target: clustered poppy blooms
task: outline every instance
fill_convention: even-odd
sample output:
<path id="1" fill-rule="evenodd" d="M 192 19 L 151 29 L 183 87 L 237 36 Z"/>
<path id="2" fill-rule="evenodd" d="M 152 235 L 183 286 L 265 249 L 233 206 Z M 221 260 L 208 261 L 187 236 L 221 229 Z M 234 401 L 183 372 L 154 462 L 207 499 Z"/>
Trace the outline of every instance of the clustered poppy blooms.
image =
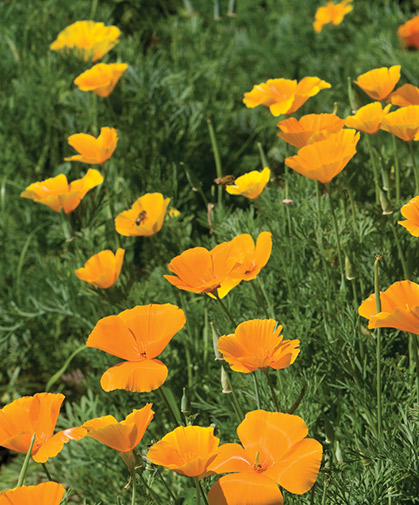
<path id="1" fill-rule="evenodd" d="M 107 127 L 102 127 L 99 136 L 96 138 L 91 135 L 82 133 L 69 136 L 68 143 L 80 154 L 65 158 L 66 161 L 77 161 L 89 164 L 103 164 L 112 156 L 117 144 L 118 138 L 116 129 Z"/>

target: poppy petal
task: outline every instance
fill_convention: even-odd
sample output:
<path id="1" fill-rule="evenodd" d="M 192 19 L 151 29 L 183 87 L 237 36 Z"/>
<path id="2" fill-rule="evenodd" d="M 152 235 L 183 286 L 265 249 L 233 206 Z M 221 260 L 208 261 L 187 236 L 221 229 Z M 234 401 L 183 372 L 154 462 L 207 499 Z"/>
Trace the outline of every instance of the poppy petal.
<path id="1" fill-rule="evenodd" d="M 86 430 L 81 427 L 74 427 L 76 428 L 71 428 L 58 432 L 54 435 L 48 440 L 44 443 L 33 457 L 34 461 L 41 463 L 45 463 L 48 459 L 57 455 L 62 449 L 64 445 L 71 440 L 80 440 L 86 436 Z"/>
<path id="2" fill-rule="evenodd" d="M 245 450 L 238 444 L 232 443 L 228 443 L 220 446 L 217 452 L 217 455 L 210 465 L 208 469 L 217 474 L 233 472 L 254 472 L 253 463 L 248 458 Z"/>
<path id="3" fill-rule="evenodd" d="M 52 481 L 47 482 L 32 486 L 21 486 L 21 487 L 6 491 L 0 493 L 0 505 L 38 505 L 42 504 L 53 505 L 58 505 L 61 501 L 65 493 L 65 489 L 62 485 Z"/>
<path id="4" fill-rule="evenodd" d="M 129 361 L 123 362 L 109 369 L 102 375 L 101 382 L 102 388 L 106 391 L 112 391 L 116 389 L 123 389 L 134 392 L 147 392 L 152 391 L 160 387 L 166 380 L 168 373 L 167 367 L 160 360 L 146 360 L 139 362 L 135 362 Z"/>

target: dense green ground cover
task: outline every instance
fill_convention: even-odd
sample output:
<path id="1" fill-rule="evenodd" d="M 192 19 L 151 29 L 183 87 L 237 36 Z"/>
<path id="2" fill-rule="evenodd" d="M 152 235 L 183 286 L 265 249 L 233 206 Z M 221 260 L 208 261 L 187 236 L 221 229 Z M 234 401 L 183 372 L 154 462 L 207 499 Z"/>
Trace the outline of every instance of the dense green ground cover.
<path id="1" fill-rule="evenodd" d="M 375 67 L 402 65 L 401 83 L 419 84 L 419 52 L 401 50 L 396 28 L 415 14 L 410 2 L 354 0 L 354 9 L 340 26 L 315 34 L 312 25 L 317 0 L 238 0 L 237 17 L 226 17 L 227 1 L 221 2 L 222 20 L 213 21 L 212 1 L 193 0 L 198 15 L 187 17 L 180 0 L 104 0 L 93 7 L 95 20 L 118 26 L 123 33 L 121 41 L 103 60 L 129 63 L 129 68 L 110 98 L 98 101 L 95 118 L 93 97 L 76 89 L 71 81 L 88 66 L 48 49 L 60 29 L 77 20 L 91 18 L 92 5 L 88 1 L 16 0 L 0 5 L 0 198 L 2 238 L 0 332 L 0 402 L 4 405 L 21 396 L 44 391 L 48 380 L 85 341 L 98 319 L 140 304 L 173 302 L 185 310 L 188 324 L 173 340 L 161 357 L 170 369 L 165 388 L 179 406 L 183 388 L 187 385 L 196 425 L 206 426 L 213 422 L 224 442 L 235 441 L 237 421 L 229 396 L 221 392 L 219 362 L 214 361 L 211 321 L 219 335 L 232 332 L 231 323 L 209 297 L 178 291 L 163 278 L 170 260 L 187 248 L 202 245 L 210 248 L 243 232 L 256 236 L 263 230 L 273 231 L 273 255 L 260 276 L 275 319 L 284 326 L 284 338 L 300 338 L 302 351 L 294 365 L 276 377 L 281 407 L 289 409 L 305 385 L 305 395 L 296 413 L 309 425 L 309 436 L 322 442 L 325 453 L 315 492 L 300 496 L 285 494 L 285 504 L 419 504 L 419 408 L 415 402 L 414 371 L 408 360 L 408 336 L 395 330 L 383 330 L 383 441 L 376 440 L 375 336 L 358 316 L 357 307 L 373 290 L 374 255 L 381 254 L 381 286 L 405 279 L 394 236 L 398 235 L 411 281 L 418 280 L 418 242 L 397 224 L 399 209 L 386 216 L 376 203 L 367 146 L 362 137 L 352 162 L 332 183 L 332 196 L 336 204 L 342 247 L 356 270 L 356 279 L 341 286 L 333 224 L 325 193 L 316 194 L 315 182 L 284 170 L 284 159 L 296 151 L 276 137 L 276 121 L 265 108 L 246 109 L 241 98 L 256 83 L 275 77 L 294 79 L 315 75 L 333 84 L 311 100 L 295 115 L 336 111 L 342 117 L 349 115 L 348 80 Z M 50 390 L 67 395 L 59 422 L 60 427 L 75 426 L 92 417 L 111 414 L 122 420 L 131 410 L 153 401 L 156 415 L 140 448 L 174 428 L 158 394 L 105 393 L 98 384 L 102 372 L 117 361 L 94 348 L 80 352 Z M 72 153 L 66 138 L 73 133 L 90 132 L 101 125 L 117 127 L 120 140 L 116 152 L 104 169 L 105 184 L 88 195 L 70 217 L 71 237 L 65 240 L 59 214 L 18 196 L 28 184 L 65 172 L 72 180 L 85 173 L 86 166 L 62 161 Z M 128 503 L 127 472 L 116 452 L 90 439 L 68 445 L 48 466 L 54 478 L 72 487 L 68 501 L 90 504 Z M 221 205 L 215 205 L 210 226 L 205 200 L 216 203 L 215 166 L 208 129 L 208 118 L 214 125 L 224 173 L 238 175 L 261 167 L 257 143 L 262 144 L 274 177 L 257 203 L 224 194 Z M 129 207 L 140 194 L 161 191 L 181 215 L 166 222 L 160 233 L 148 239 L 117 236 L 111 216 Z M 97 251 L 120 246 L 127 250 L 120 280 L 108 291 L 97 290 L 78 280 L 73 272 Z M 236 321 L 266 316 L 248 283 L 235 288 L 225 300 Z M 380 132 L 374 145 L 385 173 L 389 175 L 389 198 L 394 198 L 393 149 L 389 134 Z M 402 203 L 415 196 L 412 166 L 406 145 L 397 142 L 402 171 Z M 244 411 L 257 408 L 250 377 L 230 373 L 232 383 Z M 14 487 L 23 458 L 4 452 L 0 478 L 0 489 Z M 176 495 L 191 504 L 195 499 L 193 485 L 169 471 L 165 476 Z M 170 499 L 151 467 L 144 474 L 165 504 Z M 262 378 L 261 406 L 273 410 L 269 389 Z M 27 482 L 38 482 L 42 472 L 34 463 L 29 470 Z M 358 105 L 369 101 L 362 92 L 354 89 Z M 140 503 L 154 502 L 143 488 Z M 282 202 L 286 195 L 294 201 L 287 206 Z"/>

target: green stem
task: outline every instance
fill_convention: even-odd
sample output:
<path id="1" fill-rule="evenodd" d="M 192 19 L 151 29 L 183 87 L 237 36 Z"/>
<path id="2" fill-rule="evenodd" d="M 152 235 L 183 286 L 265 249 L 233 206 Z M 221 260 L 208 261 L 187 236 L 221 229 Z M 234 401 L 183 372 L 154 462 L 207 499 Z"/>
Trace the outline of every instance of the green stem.
<path id="1" fill-rule="evenodd" d="M 135 505 L 136 487 L 136 478 L 135 471 L 132 475 L 131 483 L 132 485 L 132 492 L 131 501 L 131 505 Z"/>
<path id="2" fill-rule="evenodd" d="M 198 481 L 199 483 L 200 490 L 202 495 L 204 499 L 205 505 L 209 505 L 208 502 L 208 500 L 206 494 L 200 481 Z"/>
<path id="3" fill-rule="evenodd" d="M 229 0 L 229 2 L 227 16 L 233 17 L 236 16 L 235 11 L 235 0 Z M 267 166 L 269 165 L 264 165 Z"/>
<path id="4" fill-rule="evenodd" d="M 231 395 L 235 408 L 240 419 L 241 420 L 243 420 L 244 416 L 243 410 L 242 409 L 238 401 L 237 396 L 233 387 L 231 388 L 232 390 Z"/>
<path id="5" fill-rule="evenodd" d="M 293 414 L 298 407 L 302 400 L 305 394 L 305 385 L 303 385 L 302 389 L 298 397 L 294 403 L 291 407 L 288 412 L 288 414 Z"/>
<path id="6" fill-rule="evenodd" d="M 194 477 L 194 484 L 195 482 L 196 491 L 197 505 L 200 505 L 201 501 L 201 494 L 200 490 L 199 481 L 197 477 Z"/>
<path id="7" fill-rule="evenodd" d="M 48 479 L 48 480 L 52 481 L 53 480 L 47 468 L 45 463 L 41 463 L 41 465 Z"/>
<path id="8" fill-rule="evenodd" d="M 337 244 L 338 258 L 341 274 L 342 285 L 345 286 L 345 281 L 344 266 L 343 257 L 341 249 L 340 239 L 337 220 L 333 202 L 330 191 L 330 187 L 329 184 L 325 184 L 326 189 L 328 194 L 328 197 L 333 220 L 335 232 Z"/>
<path id="9" fill-rule="evenodd" d="M 417 335 L 415 334 L 411 334 L 410 338 L 411 338 L 413 345 L 413 349 L 416 368 L 416 400 L 419 405 L 419 355 L 418 348 Z"/>
<path id="10" fill-rule="evenodd" d="M 412 160 L 414 170 L 415 182 L 415 195 L 419 195 L 419 176 L 418 169 L 413 149 L 412 142 L 413 141 L 408 141 L 409 148 Z"/>
<path id="11" fill-rule="evenodd" d="M 230 321 L 231 321 L 235 328 L 238 326 L 231 314 L 229 310 L 227 308 L 223 301 L 219 298 L 218 293 L 214 293 L 214 295 L 216 298 L 218 302 L 228 317 Z"/>
<path id="12" fill-rule="evenodd" d="M 31 439 L 30 447 L 29 448 L 26 454 L 21 470 L 16 487 L 21 487 L 23 484 L 31 454 L 36 435 L 36 433 L 34 433 Z"/>
<path id="13" fill-rule="evenodd" d="M 262 166 L 262 168 L 269 167 L 265 153 L 261 142 L 257 142 L 257 146 L 259 151 L 260 158 Z"/>
<path id="14" fill-rule="evenodd" d="M 392 134 L 393 142 L 394 159 L 395 165 L 395 174 L 396 196 L 396 206 L 400 208 L 400 203 L 401 199 L 400 194 L 400 170 L 398 158 L 397 147 L 396 137 Z"/>
<path id="15" fill-rule="evenodd" d="M 256 296 L 258 303 L 260 307 L 265 313 L 265 314 L 268 319 L 270 318 L 268 309 L 263 298 L 261 294 L 253 282 L 250 281 L 250 284 Z"/>
<path id="16" fill-rule="evenodd" d="M 148 491 L 152 498 L 156 503 L 160 503 L 160 500 L 156 495 L 150 486 L 145 479 L 141 472 L 137 470 L 137 472 L 136 472 L 139 476 L 143 484 Z"/>
<path id="17" fill-rule="evenodd" d="M 279 405 L 277 397 L 275 393 L 274 387 L 269 375 L 268 369 L 266 368 L 262 369 L 262 370 L 266 377 L 271 393 L 275 407 L 278 413 L 280 411 Z"/>
<path id="18" fill-rule="evenodd" d="M 381 438 L 382 423 L 382 419 L 381 382 L 381 348 L 382 344 L 381 339 L 381 330 L 379 327 L 376 332 L 377 341 L 376 354 L 377 367 L 376 371 L 377 395 L 377 434 L 379 441 Z M 381 256 L 377 256 L 375 261 L 374 268 L 374 289 L 375 295 L 376 313 L 381 313 L 380 287 L 379 280 L 379 261 L 381 258 Z"/>
<path id="19" fill-rule="evenodd" d="M 69 221 L 67 216 L 62 208 L 61 207 L 60 211 L 62 227 L 65 239 L 68 240 L 71 238 L 71 229 Z"/>
<path id="20" fill-rule="evenodd" d="M 93 0 L 92 2 L 90 15 L 90 19 L 93 20 L 94 20 L 96 13 L 98 2 L 98 0 Z"/>
<path id="21" fill-rule="evenodd" d="M 158 390 L 160 395 L 164 402 L 169 413 L 172 418 L 172 419 L 176 425 L 177 426 L 181 426 L 182 424 L 177 418 L 177 417 L 172 408 L 162 388 L 160 387 Z"/>
<path id="22" fill-rule="evenodd" d="M 164 478 L 161 474 L 160 468 L 156 466 L 157 473 L 160 479 L 171 497 L 174 501 L 175 504 L 177 504 L 177 500 L 172 491 L 166 482 Z"/>
<path id="23" fill-rule="evenodd" d="M 212 122 L 209 117 L 207 120 L 210 137 L 215 161 L 217 178 L 222 179 L 222 168 L 219 153 L 218 147 Z M 223 190 L 222 185 L 218 185 L 218 204 L 221 204 L 222 200 L 222 194 Z"/>
<path id="24" fill-rule="evenodd" d="M 258 383 L 258 379 L 256 375 L 257 371 L 258 370 L 256 370 L 252 372 L 253 381 L 254 383 L 254 387 L 256 399 L 257 409 L 261 409 L 260 402 L 259 387 Z"/>
<path id="25" fill-rule="evenodd" d="M 398 236 L 395 225 L 393 221 L 391 221 L 391 226 L 396 244 L 399 258 L 402 264 L 403 274 L 404 274 L 404 278 L 408 280 L 409 276 L 407 265 L 400 242 Z"/>
<path id="26" fill-rule="evenodd" d="M 214 20 L 218 21 L 221 20 L 220 13 L 220 9 L 219 0 L 214 0 Z"/>
<path id="27" fill-rule="evenodd" d="M 378 171 L 376 163 L 375 156 L 374 156 L 371 144 L 368 133 L 367 135 L 366 133 L 366 138 L 368 146 L 371 161 L 373 170 L 374 179 L 376 202 L 378 204 L 380 203 L 379 192 L 380 186 L 379 188 L 378 175 Z"/>

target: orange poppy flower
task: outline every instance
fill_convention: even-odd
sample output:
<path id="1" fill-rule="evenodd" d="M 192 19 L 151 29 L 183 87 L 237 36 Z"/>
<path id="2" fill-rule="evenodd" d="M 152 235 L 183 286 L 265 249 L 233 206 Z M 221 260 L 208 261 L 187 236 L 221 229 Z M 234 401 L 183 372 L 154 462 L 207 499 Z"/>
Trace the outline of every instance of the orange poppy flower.
<path id="1" fill-rule="evenodd" d="M 398 28 L 397 33 L 399 37 L 403 42 L 404 46 L 409 46 L 419 48 L 419 16 L 416 16 L 405 23 Z"/>
<path id="2" fill-rule="evenodd" d="M 236 265 L 233 270 L 229 273 L 226 279 L 220 283 L 218 290 L 218 295 L 221 299 L 226 295 L 243 280 L 248 281 L 255 279 L 261 270 L 267 263 L 270 257 L 272 248 L 272 234 L 269 232 L 260 232 L 255 246 L 253 239 L 249 234 L 242 234 L 234 238 L 231 242 L 237 261 Z"/>
<path id="3" fill-rule="evenodd" d="M 308 491 L 314 484 L 320 467 L 323 446 L 317 441 L 306 437 L 309 430 L 301 417 L 294 415 L 258 410 L 247 413 L 244 420 L 237 428 L 237 433 L 242 445 L 231 443 L 220 446 L 216 457 L 209 467 L 209 471 L 217 473 L 235 473 L 221 477 L 211 489 L 208 496 L 210 505 L 282 505 L 283 499 L 278 484 L 291 493 L 302 494 Z"/>
<path id="4" fill-rule="evenodd" d="M 398 221 L 398 223 L 404 227 L 415 237 L 419 237 L 419 196 L 412 199 L 406 204 L 401 208 L 401 214 L 407 219 L 404 221 Z"/>
<path id="5" fill-rule="evenodd" d="M 275 330 L 276 322 L 272 319 L 263 320 L 258 319 L 246 321 L 238 325 L 234 333 L 226 336 L 221 336 L 218 341 L 218 349 L 234 371 L 245 373 L 249 373 L 259 369 L 270 367 L 276 370 L 286 368 L 294 362 L 300 351 L 298 347 L 300 343 L 299 340 L 283 340 L 281 333 L 283 327 L 279 324 Z"/>
<path id="6" fill-rule="evenodd" d="M 167 208 L 170 201 L 170 197 L 165 199 L 161 193 L 147 193 L 135 201 L 130 210 L 124 211 L 115 218 L 115 228 L 118 233 L 125 236 L 151 236 L 160 231 L 162 227 Z"/>
<path id="7" fill-rule="evenodd" d="M 333 114 L 310 114 L 302 117 L 298 120 L 294 118 L 290 118 L 282 121 L 277 124 L 281 131 L 277 135 L 288 143 L 298 148 L 301 148 L 310 143 L 314 134 L 325 131 L 331 133 L 336 132 L 342 129 L 344 125 L 344 120 Z"/>
<path id="8" fill-rule="evenodd" d="M 98 253 L 93 256 L 86 262 L 84 267 L 76 270 L 75 273 L 78 278 L 89 283 L 96 287 L 106 289 L 112 286 L 119 278 L 125 251 L 124 249 L 119 248 L 115 254 L 110 250 L 105 250 Z"/>
<path id="9" fill-rule="evenodd" d="M 68 26 L 58 34 L 57 39 L 50 45 L 50 49 L 56 51 L 63 50 L 68 52 L 72 52 L 81 59 L 85 61 L 96 61 L 100 59 L 114 47 L 119 42 L 120 30 L 115 26 L 106 26 L 101 22 L 96 22 L 89 20 L 78 21 Z"/>
<path id="10" fill-rule="evenodd" d="M 375 294 L 370 295 L 361 305 L 358 311 L 361 316 L 369 319 L 368 328 L 392 328 L 416 334 L 419 334 L 419 285 L 408 280 L 393 283 L 386 291 L 380 293 L 381 307 L 381 312 L 377 313 L 375 299 Z"/>
<path id="11" fill-rule="evenodd" d="M 67 215 L 77 208 L 81 201 L 89 190 L 95 187 L 103 182 L 103 177 L 96 169 L 89 169 L 84 177 L 74 181 L 69 184 L 65 175 L 61 174 L 55 177 L 47 179 L 44 181 L 31 184 L 19 196 L 30 199 L 47 206 L 59 213 L 62 208 Z"/>
<path id="12" fill-rule="evenodd" d="M 386 100 L 396 85 L 400 78 L 400 73 L 401 65 L 396 65 L 389 68 L 385 67 L 377 68 L 360 75 L 355 83 L 369 96 L 375 100 Z"/>
<path id="13" fill-rule="evenodd" d="M 61 501 L 65 493 L 65 489 L 62 485 L 52 481 L 48 481 L 37 485 L 29 486 L 23 486 L 10 490 L 0 492 L 0 505 L 39 505 L 43 504 L 50 505 L 58 505 Z"/>
<path id="14" fill-rule="evenodd" d="M 353 7 L 350 3 L 353 0 L 344 0 L 336 4 L 332 1 L 328 1 L 326 5 L 318 8 L 315 15 L 315 19 L 313 25 L 314 30 L 318 33 L 322 31 L 323 27 L 327 24 L 339 25 L 343 20 L 344 16 L 348 13 L 352 11 Z"/>
<path id="15" fill-rule="evenodd" d="M 241 195 L 246 197 L 250 199 L 256 199 L 261 193 L 268 182 L 270 177 L 270 168 L 265 167 L 262 172 L 257 171 L 253 171 L 243 175 L 235 179 L 234 183 L 225 186 L 226 190 L 229 194 L 236 195 Z"/>
<path id="16" fill-rule="evenodd" d="M 215 459 L 219 443 L 219 439 L 213 435 L 214 428 L 210 427 L 207 428 L 195 426 L 179 426 L 171 432 L 166 435 L 149 449 L 147 456 L 154 464 L 160 465 L 186 476 L 201 478 L 209 474 L 207 472 L 208 467 L 212 462 Z"/>
<path id="17" fill-rule="evenodd" d="M 101 63 L 96 65 L 79 75 L 74 81 L 81 91 L 92 91 L 102 97 L 106 97 L 111 94 L 122 75 L 127 70 L 128 65 L 124 63 L 117 63 L 109 64 Z"/>
<path id="18" fill-rule="evenodd" d="M 120 452 L 126 452 L 133 451 L 136 446 L 140 443 L 149 424 L 155 415 L 152 409 L 152 404 L 148 403 L 146 406 L 139 410 L 134 409 L 132 413 L 128 415 L 124 421 L 119 422 L 111 415 L 93 419 L 85 422 L 82 427 L 87 430 L 87 436 L 93 438 L 106 445 Z"/>
<path id="19" fill-rule="evenodd" d="M 413 85 L 409 84 L 404 84 L 391 94 L 390 97 L 391 103 L 398 106 L 403 107 L 411 105 L 419 105 L 419 88 Z"/>
<path id="20" fill-rule="evenodd" d="M 36 434 L 31 454 L 36 462 L 44 463 L 50 458 L 56 456 L 62 449 L 64 444 L 71 440 L 79 440 L 85 436 L 85 430 L 79 427 L 71 428 L 53 434 L 58 417 L 61 405 L 64 399 L 64 394 L 38 393 L 33 396 L 28 396 L 20 398 L 7 405 L 0 410 L 0 445 L 14 451 L 25 453 L 29 450 L 33 434 Z"/>
<path id="21" fill-rule="evenodd" d="M 297 84 L 296 80 L 283 79 L 283 78 L 269 80 L 265 83 L 261 83 L 253 87 L 252 91 L 245 93 L 243 101 L 247 107 L 253 108 L 259 105 L 264 105 L 269 107 L 271 112 L 275 117 L 281 114 L 290 114 L 294 112 L 304 104 L 310 97 L 314 96 L 322 89 L 331 88 L 330 84 L 316 77 L 305 77 Z"/>
<path id="22" fill-rule="evenodd" d="M 102 127 L 100 134 L 96 139 L 94 136 L 83 133 L 71 135 L 68 139 L 68 143 L 80 154 L 65 158 L 66 161 L 78 161 L 89 164 L 102 164 L 112 156 L 117 144 L 118 138 L 116 129 L 107 127 Z"/>
<path id="23" fill-rule="evenodd" d="M 230 241 L 218 245 L 210 251 L 202 247 L 197 247 L 189 249 L 172 259 L 168 266 L 169 270 L 177 275 L 163 275 L 169 282 L 180 289 L 197 293 L 217 294 L 221 297 L 219 289 L 223 281 L 225 281 L 231 272 L 238 264 L 242 254 Z M 235 285 L 241 281 L 239 280 Z"/>
<path id="24" fill-rule="evenodd" d="M 346 117 L 345 124 L 347 126 L 369 134 L 374 134 L 380 129 L 383 118 L 388 114 L 391 104 L 388 105 L 383 109 L 380 102 L 373 102 L 359 109 L 355 115 Z"/>
<path id="25" fill-rule="evenodd" d="M 403 107 L 386 115 L 383 119 L 381 129 L 389 132 L 405 141 L 419 140 L 419 105 L 408 106 Z"/>
<path id="26" fill-rule="evenodd" d="M 302 175 L 315 180 L 325 183 L 330 182 L 337 174 L 341 172 L 356 152 L 356 145 L 359 139 L 359 133 L 352 129 L 344 129 L 337 133 L 330 134 L 326 139 L 308 145 L 300 149 L 297 155 L 286 158 L 285 164 Z"/>
<path id="27" fill-rule="evenodd" d="M 168 376 L 168 368 L 160 361 L 155 359 L 165 348 L 173 337 L 184 325 L 186 321 L 184 312 L 176 306 L 171 304 L 150 304 L 123 311 L 118 316 L 109 316 L 99 320 L 89 337 L 85 346 L 96 348 L 125 360 L 109 369 L 102 375 L 101 386 L 106 391 L 111 391 L 117 389 L 123 389 L 135 392 L 148 392 L 156 389 L 162 385 Z"/>

